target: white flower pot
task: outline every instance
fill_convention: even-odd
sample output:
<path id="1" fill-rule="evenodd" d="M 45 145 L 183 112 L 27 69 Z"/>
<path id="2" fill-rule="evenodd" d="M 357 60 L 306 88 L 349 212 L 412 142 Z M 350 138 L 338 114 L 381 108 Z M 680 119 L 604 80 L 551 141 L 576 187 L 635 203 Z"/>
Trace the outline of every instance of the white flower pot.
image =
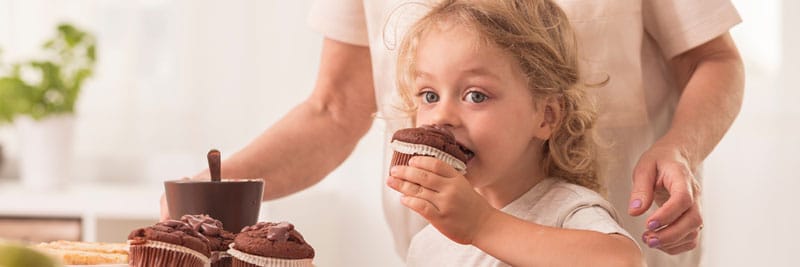
<path id="1" fill-rule="evenodd" d="M 74 125 L 74 115 L 53 115 L 38 121 L 26 116 L 16 118 L 15 123 L 20 141 L 20 178 L 23 185 L 30 188 L 44 190 L 49 190 L 59 188 L 69 179 L 73 147 Z"/>

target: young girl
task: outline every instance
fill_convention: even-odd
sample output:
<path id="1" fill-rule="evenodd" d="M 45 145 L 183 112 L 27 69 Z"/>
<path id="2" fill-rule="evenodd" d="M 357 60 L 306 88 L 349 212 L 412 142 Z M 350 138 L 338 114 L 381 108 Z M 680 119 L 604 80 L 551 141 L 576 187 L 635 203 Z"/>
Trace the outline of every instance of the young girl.
<path id="1" fill-rule="evenodd" d="M 431 157 L 414 157 L 408 166 L 394 166 L 387 181 L 388 186 L 403 194 L 402 203 L 427 219 L 431 223 L 413 238 L 407 257 L 407 265 L 413 266 L 637 266 L 641 264 L 640 250 L 633 240 L 617 222 L 617 213 L 596 191 L 600 189 L 594 167 L 594 152 L 591 132 L 594 122 L 594 112 L 579 80 L 575 42 L 565 14 L 552 2 L 545 0 L 513 0 L 491 1 L 447 0 L 431 8 L 430 12 L 411 27 L 399 49 L 398 85 L 405 107 L 417 125 L 439 125 L 451 131 L 459 143 L 475 154 L 467 163 L 467 173 L 463 175 L 444 163 Z"/>

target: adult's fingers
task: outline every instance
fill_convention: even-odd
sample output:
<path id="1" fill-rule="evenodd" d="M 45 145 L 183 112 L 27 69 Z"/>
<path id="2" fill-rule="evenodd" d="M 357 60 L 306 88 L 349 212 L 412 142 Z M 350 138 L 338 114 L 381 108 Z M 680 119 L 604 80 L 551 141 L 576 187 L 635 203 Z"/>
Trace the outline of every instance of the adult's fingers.
<path id="1" fill-rule="evenodd" d="M 168 206 L 165 194 L 162 194 L 160 200 L 160 221 L 164 221 L 169 220 L 170 216 L 169 209 L 168 211 Z"/>
<path id="2" fill-rule="evenodd" d="M 673 223 L 656 231 L 651 230 L 644 233 L 645 239 L 648 244 L 654 243 L 659 245 L 656 247 L 667 249 L 671 248 L 690 242 L 696 242 L 698 237 L 697 233 L 703 224 L 698 205 L 694 205 Z"/>
<path id="3" fill-rule="evenodd" d="M 649 230 L 654 230 L 666 225 L 672 224 L 692 207 L 695 206 L 695 188 L 699 189 L 693 176 L 686 166 L 678 163 L 671 163 L 659 168 L 659 173 L 661 182 L 659 186 L 662 186 L 668 192 L 669 198 L 647 219 L 647 226 Z M 700 213 L 698 208 L 688 219 L 698 222 L 690 226 L 693 230 L 701 224 Z"/>
<path id="4" fill-rule="evenodd" d="M 170 213 L 168 208 L 168 204 L 165 193 L 162 193 L 160 200 L 160 221 L 165 221 L 170 219 Z M 192 180 L 188 177 L 183 177 L 179 180 L 186 181 Z"/>
<path id="5" fill-rule="evenodd" d="M 653 192 L 655 187 L 657 175 L 657 166 L 655 161 L 646 157 L 641 157 L 634 169 L 632 185 L 632 190 L 629 201 L 629 208 L 628 213 L 633 216 L 639 216 L 649 209 L 653 200 Z"/>
<path id="6" fill-rule="evenodd" d="M 698 244 L 699 242 L 699 230 L 694 230 L 688 234 L 678 241 L 671 244 L 666 244 L 658 247 L 658 249 L 669 253 L 669 251 L 678 251 L 678 248 L 684 247 L 688 244 L 693 244 L 691 243 Z"/>
<path id="7" fill-rule="evenodd" d="M 689 251 L 697 247 L 698 243 L 698 241 L 694 240 L 696 241 L 687 242 L 677 246 L 661 249 L 663 251 L 671 255 L 674 255 Z"/>

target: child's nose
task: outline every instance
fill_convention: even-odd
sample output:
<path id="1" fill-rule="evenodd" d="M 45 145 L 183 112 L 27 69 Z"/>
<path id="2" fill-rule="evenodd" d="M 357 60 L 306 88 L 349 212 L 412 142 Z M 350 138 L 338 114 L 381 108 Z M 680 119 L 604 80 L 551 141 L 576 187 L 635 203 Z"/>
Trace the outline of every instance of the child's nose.
<path id="1" fill-rule="evenodd" d="M 457 104 L 449 101 L 441 101 L 432 112 L 431 120 L 427 123 L 442 126 L 446 128 L 451 128 L 456 127 L 460 125 L 460 115 L 457 108 Z"/>

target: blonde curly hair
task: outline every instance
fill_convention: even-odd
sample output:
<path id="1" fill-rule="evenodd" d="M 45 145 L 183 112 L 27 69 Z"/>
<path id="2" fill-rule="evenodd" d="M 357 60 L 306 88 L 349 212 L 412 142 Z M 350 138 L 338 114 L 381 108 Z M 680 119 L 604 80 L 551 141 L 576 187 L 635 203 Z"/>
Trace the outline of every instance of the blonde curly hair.
<path id="1" fill-rule="evenodd" d="M 413 79 L 417 46 L 422 37 L 441 23 L 466 26 L 475 31 L 485 43 L 496 45 L 517 60 L 527 78 L 528 88 L 532 91 L 535 105 L 540 100 L 551 97 L 559 102 L 561 116 L 555 121 L 551 138 L 545 141 L 542 166 L 546 175 L 563 178 L 567 181 L 601 192 L 596 170 L 596 153 L 593 129 L 596 118 L 595 106 L 585 92 L 586 87 L 579 78 L 577 47 L 573 31 L 564 12 L 554 2 L 547 0 L 444 0 L 430 7 L 430 11 L 409 28 L 398 48 L 397 83 L 401 100 L 399 108 L 414 119 L 417 108 L 414 95 Z"/>

